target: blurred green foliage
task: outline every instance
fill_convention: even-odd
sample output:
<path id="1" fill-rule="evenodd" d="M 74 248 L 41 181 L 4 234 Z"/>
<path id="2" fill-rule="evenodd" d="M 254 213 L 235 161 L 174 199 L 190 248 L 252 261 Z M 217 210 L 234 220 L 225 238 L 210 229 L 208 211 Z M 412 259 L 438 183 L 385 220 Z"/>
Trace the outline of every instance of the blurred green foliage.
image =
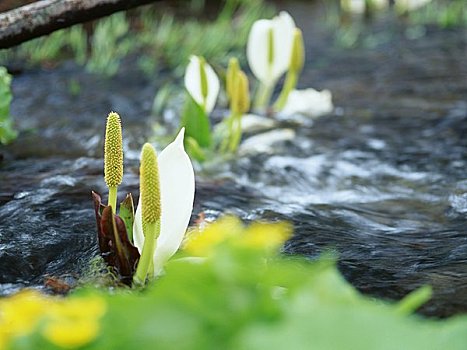
<path id="1" fill-rule="evenodd" d="M 120 60 L 124 57 L 129 54 L 132 48 L 134 39 L 129 36 L 129 23 L 124 13 L 117 13 L 102 21 L 99 21 L 95 27 L 91 42 L 91 51 L 86 66 L 88 70 L 92 72 L 103 73 L 107 75 L 113 75 L 118 71 Z"/>
<path id="2" fill-rule="evenodd" d="M 204 260 L 191 261 L 180 257 L 168 263 L 165 275 L 143 291 L 113 290 L 109 292 L 91 287 L 78 290 L 63 302 L 56 315 L 52 314 L 51 320 L 42 319 L 33 332 L 13 339 L 9 349 L 60 349 L 64 348 L 101 349 L 203 349 L 255 349 L 376 350 L 396 349 L 425 350 L 463 350 L 467 348 L 467 317 L 463 316 L 444 320 L 430 320 L 412 314 L 430 295 L 430 288 L 421 288 L 398 303 L 388 303 L 363 296 L 344 280 L 338 271 L 333 258 L 327 255 L 314 263 L 301 258 L 278 255 L 277 246 L 262 248 L 256 244 L 267 243 L 267 237 L 274 234 L 277 242 L 278 236 L 287 226 L 256 224 L 247 229 L 251 238 L 249 244 L 240 244 L 240 240 L 219 241 L 218 236 L 233 236 L 225 231 L 232 222 L 215 226 L 208 235 L 208 242 L 198 242 L 194 249 L 201 250 L 217 242 Z M 50 337 L 44 330 L 58 320 L 57 330 L 66 331 L 60 336 Z M 22 302 L 17 304 L 17 308 L 25 312 L 37 306 Z M 248 237 L 237 226 L 232 231 L 239 231 L 242 240 Z M 76 334 L 80 329 L 87 335 L 76 339 Z M 78 305 L 85 305 L 89 299 L 88 308 L 76 310 Z M 99 329 L 91 328 L 99 317 Z M 2 299 L 0 306 L 8 305 L 8 299 Z M 63 328 L 69 321 L 75 328 Z M 107 311 L 100 317 L 102 309 Z M 78 341 L 80 345 L 70 346 Z M 0 337 L 2 329 L 0 321 Z"/>
<path id="3" fill-rule="evenodd" d="M 73 58 L 78 64 L 85 65 L 89 71 L 111 76 L 117 72 L 123 59 L 128 59 L 137 63 L 138 67 L 148 74 L 153 74 L 159 69 L 168 68 L 175 71 L 175 76 L 181 76 L 190 55 L 194 54 L 203 56 L 215 65 L 227 64 L 229 55 L 243 51 L 249 30 L 254 21 L 272 13 L 272 9 L 261 0 L 227 0 L 223 2 L 221 8 L 213 19 L 203 1 L 193 0 L 183 3 L 184 11 L 174 9 L 166 5 L 155 4 L 125 13 L 118 13 L 95 22 L 94 28 L 79 25 L 55 32 L 47 36 L 27 42 L 15 48 L 0 51 L 0 63 L 25 62 L 29 65 L 54 65 L 64 59 Z M 195 11 L 195 16 L 186 17 L 187 13 Z"/>
<path id="4" fill-rule="evenodd" d="M 419 10 L 407 13 L 407 15 L 411 21 L 416 24 L 435 24 L 445 28 L 449 28 L 457 26 L 463 26 L 467 25 L 467 5 L 465 0 L 433 0 L 432 2 L 421 8 Z"/>
<path id="5" fill-rule="evenodd" d="M 10 106 L 12 98 L 11 87 L 11 82 L 12 78 L 4 67 L 0 67 L 0 144 L 5 144 L 10 142 L 16 138 L 17 132 L 13 129 L 13 125 L 12 120 L 10 114 Z"/>

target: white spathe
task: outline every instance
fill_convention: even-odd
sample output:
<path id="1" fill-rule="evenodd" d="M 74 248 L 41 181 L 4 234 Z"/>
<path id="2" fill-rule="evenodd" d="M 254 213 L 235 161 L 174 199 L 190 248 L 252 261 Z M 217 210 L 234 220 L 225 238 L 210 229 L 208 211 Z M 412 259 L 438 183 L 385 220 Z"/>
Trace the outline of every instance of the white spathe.
<path id="1" fill-rule="evenodd" d="M 332 112 L 334 108 L 332 101 L 332 93 L 328 90 L 317 91 L 317 90 L 311 88 L 301 90 L 294 90 L 290 92 L 285 107 L 280 113 L 284 115 L 303 114 L 312 117 L 317 117 Z"/>
<path id="2" fill-rule="evenodd" d="M 341 0 L 341 5 L 343 10 L 354 14 L 363 14 L 367 5 L 368 0 Z M 387 0 L 371 0 L 371 5 L 369 2 L 368 4 L 372 6 L 373 8 L 378 9 L 382 9 L 388 6 L 389 1 Z"/>
<path id="3" fill-rule="evenodd" d="M 204 63 L 204 68 L 206 73 L 207 83 L 207 97 L 203 98 L 201 83 L 201 61 L 199 57 L 194 55 L 190 57 L 190 61 L 186 69 L 184 79 L 185 86 L 188 92 L 198 105 L 202 106 L 208 115 L 213 109 L 216 103 L 220 88 L 220 82 L 215 72 L 207 62 Z"/>
<path id="4" fill-rule="evenodd" d="M 195 180 L 193 167 L 190 159 L 186 153 L 183 146 L 184 136 L 184 128 L 182 128 L 175 140 L 164 149 L 158 157 L 161 204 L 161 217 L 160 234 L 157 240 L 154 256 L 154 275 L 159 274 L 164 264 L 178 249 L 183 239 L 189 223 L 193 207 L 195 187 Z M 140 197 L 135 216 L 133 231 L 134 243 L 141 254 L 144 242 L 144 237 L 142 228 L 141 195 Z"/>
<path id="5" fill-rule="evenodd" d="M 270 20 L 262 19 L 255 22 L 250 31 L 247 46 L 247 57 L 249 65 L 253 73 L 259 81 L 265 85 L 269 86 L 274 83 L 287 71 L 289 66 L 293 43 L 294 31 L 296 27 L 293 19 L 288 13 L 283 11 L 277 16 Z M 269 34 L 272 29 L 273 40 L 272 63 L 269 59 Z"/>

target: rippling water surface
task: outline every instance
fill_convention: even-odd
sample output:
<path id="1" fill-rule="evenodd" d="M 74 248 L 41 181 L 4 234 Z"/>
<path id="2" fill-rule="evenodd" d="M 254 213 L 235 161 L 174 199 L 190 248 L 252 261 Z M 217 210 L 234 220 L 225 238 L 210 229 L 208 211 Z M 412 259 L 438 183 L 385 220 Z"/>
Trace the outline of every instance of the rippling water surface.
<path id="1" fill-rule="evenodd" d="M 400 30 L 388 29 L 390 40 L 376 48 L 340 49 L 332 45 L 333 34 L 308 19 L 313 8 L 302 2 L 289 7 L 305 34 L 309 59 L 300 85 L 332 89 L 336 112 L 316 120 L 279 121 L 275 128 L 294 134 L 265 148 L 245 147 L 242 155 L 228 163 L 199 172 L 194 217 L 203 211 L 209 219 L 225 213 L 237 214 L 247 221 L 258 219 L 292 221 L 296 232 L 285 248 L 286 253 L 301 254 L 314 258 L 327 249 L 336 251 L 339 257 L 339 267 L 349 281 L 365 293 L 395 300 L 422 284 L 432 284 L 435 297 L 423 310 L 426 314 L 442 316 L 467 311 L 467 179 L 465 170 L 467 159 L 467 70 L 465 59 L 467 32 L 463 29 L 446 31 L 431 29 L 421 38 L 409 41 Z M 125 179 L 121 191 L 137 192 L 138 148 L 150 134 L 150 109 L 158 81 L 148 79 L 129 66 L 111 81 L 87 74 L 75 66 L 68 64 L 53 71 L 27 71 L 15 77 L 13 112 L 23 132 L 16 143 L 0 150 L 4 157 L 0 164 L 0 294 L 7 294 L 25 286 L 41 286 L 46 275 L 77 277 L 97 251 L 95 227 L 90 190 L 105 191 L 102 175 L 102 138 L 106 114 L 113 109 L 123 115 L 127 155 Z M 83 90 L 77 97 L 70 94 L 67 87 L 70 81 L 78 82 Z"/>

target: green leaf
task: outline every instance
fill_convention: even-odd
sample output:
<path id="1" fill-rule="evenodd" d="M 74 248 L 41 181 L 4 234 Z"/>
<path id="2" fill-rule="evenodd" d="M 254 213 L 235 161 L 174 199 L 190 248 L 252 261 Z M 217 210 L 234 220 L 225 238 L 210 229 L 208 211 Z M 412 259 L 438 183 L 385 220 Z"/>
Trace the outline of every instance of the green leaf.
<path id="1" fill-rule="evenodd" d="M 135 214 L 133 199 L 131 193 L 128 193 L 124 201 L 123 200 L 120 204 L 119 216 L 123 221 L 125 225 L 127 234 L 130 241 L 131 242 L 133 242 L 133 234 L 134 212 Z"/>
<path id="2" fill-rule="evenodd" d="M 202 107 L 198 105 L 187 92 L 187 97 L 185 105 L 182 114 L 182 124 L 185 128 L 185 135 L 193 138 L 197 142 L 200 147 L 205 148 L 209 148 L 212 143 L 211 127 L 208 115 L 205 112 Z"/>

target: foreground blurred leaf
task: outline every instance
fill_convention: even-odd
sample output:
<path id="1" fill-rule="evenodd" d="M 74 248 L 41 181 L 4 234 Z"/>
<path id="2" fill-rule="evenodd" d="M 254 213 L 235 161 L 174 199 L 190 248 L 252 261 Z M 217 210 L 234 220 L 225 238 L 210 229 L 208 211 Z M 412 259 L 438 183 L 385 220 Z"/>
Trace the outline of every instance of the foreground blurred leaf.
<path id="1" fill-rule="evenodd" d="M 164 276 L 150 284 L 145 291 L 113 290 L 109 292 L 92 288 L 75 291 L 73 298 L 104 298 L 107 312 L 100 321 L 100 332 L 92 343 L 87 343 L 84 349 L 138 350 L 142 349 L 259 350 L 305 349 L 324 350 L 467 350 L 467 315 L 443 320 L 427 319 L 406 313 L 429 295 L 429 289 L 421 289 L 400 304 L 380 301 L 362 295 L 345 280 L 338 270 L 335 258 L 326 256 L 312 262 L 302 258 L 273 254 L 267 246 L 262 250 L 239 244 L 236 237 L 260 237 L 260 244 L 269 231 L 272 236 L 285 237 L 288 229 L 282 225 L 282 234 L 276 235 L 281 226 L 257 224 L 246 227 L 238 220 L 231 218 L 210 226 L 208 242 L 216 242 L 208 257 L 201 259 L 174 259 L 168 262 Z M 40 324 L 32 334 L 23 337 L 11 344 L 10 349 L 59 349 L 55 344 L 37 341 L 43 328 Z M 26 311 L 17 309 L 15 315 Z"/>

